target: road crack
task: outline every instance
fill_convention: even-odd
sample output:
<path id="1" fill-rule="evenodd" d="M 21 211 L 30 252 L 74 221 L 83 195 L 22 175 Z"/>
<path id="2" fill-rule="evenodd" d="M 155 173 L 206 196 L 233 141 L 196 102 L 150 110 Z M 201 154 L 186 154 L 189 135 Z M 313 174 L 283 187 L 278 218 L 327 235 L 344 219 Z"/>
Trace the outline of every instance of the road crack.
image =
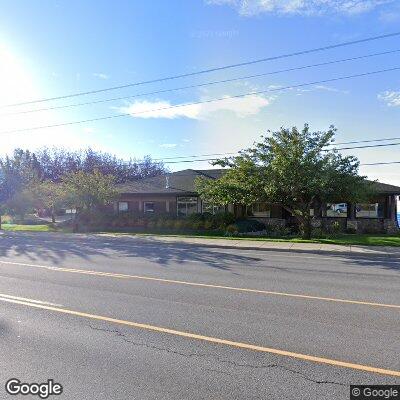
<path id="1" fill-rule="evenodd" d="M 175 350 L 139 342 L 134 341 L 128 338 L 126 334 L 120 332 L 119 330 L 102 328 L 95 327 L 89 324 L 89 327 L 93 330 L 114 334 L 126 342 L 133 345 L 147 348 L 153 350 L 160 351 L 189 358 L 189 357 L 206 358 L 211 358 L 222 364 L 232 365 L 236 368 L 265 369 L 281 369 L 285 371 L 299 376 L 305 380 L 320 385 L 336 385 L 348 387 L 349 385 L 344 383 L 326 380 L 318 380 L 311 378 L 300 372 L 282 365 L 274 363 L 270 364 L 257 364 L 259 365 L 244 363 L 239 363 L 234 361 L 223 359 L 212 354 L 206 353 L 185 353 Z M 205 369 L 207 370 L 231 375 L 230 373 L 223 371 L 212 369 Z"/>

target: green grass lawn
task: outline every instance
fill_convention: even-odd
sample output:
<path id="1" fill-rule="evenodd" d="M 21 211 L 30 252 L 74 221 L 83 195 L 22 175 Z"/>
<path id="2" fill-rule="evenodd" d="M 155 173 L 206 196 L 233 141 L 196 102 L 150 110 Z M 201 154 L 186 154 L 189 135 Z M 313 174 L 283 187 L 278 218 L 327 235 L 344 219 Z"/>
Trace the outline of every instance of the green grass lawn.
<path id="1" fill-rule="evenodd" d="M 284 238 L 254 237 L 217 235 L 200 233 L 180 234 L 155 232 L 151 233 L 137 232 L 119 232 L 114 234 L 128 235 L 149 236 L 155 236 L 186 237 L 213 239 L 244 240 L 246 240 L 280 242 L 314 243 L 319 243 L 343 245 L 354 245 L 377 246 L 391 246 L 400 247 L 400 235 L 372 234 L 345 234 L 335 235 L 331 237 L 323 238 L 314 238 L 310 240 L 301 239 L 300 237 Z M 108 234 L 113 232 L 104 232 Z"/>
<path id="2" fill-rule="evenodd" d="M 158 236 L 164 236 L 177 237 L 217 239 L 240 240 L 268 241 L 275 242 L 319 243 L 343 245 L 387 246 L 391 246 L 400 247 L 400 235 L 370 234 L 340 234 L 324 238 L 314 238 L 310 240 L 304 240 L 299 237 L 283 238 L 258 237 L 244 236 L 226 236 L 212 232 L 206 233 L 185 233 L 179 234 L 171 232 L 161 232 L 157 231 L 149 232 L 142 231 L 130 232 L 112 232 L 108 231 L 103 233 L 112 233 L 118 235 Z M 52 232 L 56 231 L 63 232 L 70 232 L 70 229 L 65 229 L 57 230 L 50 224 L 31 225 L 25 224 L 8 224 L 2 224 L 2 228 L 6 231 L 19 231 L 42 232 Z"/>
<path id="3" fill-rule="evenodd" d="M 344 244 L 357 245 L 380 246 L 393 246 L 400 247 L 400 235 L 369 234 L 356 234 L 354 235 L 341 235 L 333 238 L 323 239 L 318 239 L 318 243 Z"/>
<path id="4" fill-rule="evenodd" d="M 2 229 L 8 231 L 26 231 L 43 232 L 47 232 L 54 231 L 54 229 L 52 226 L 44 224 L 42 225 L 32 225 L 12 224 L 2 224 Z"/>

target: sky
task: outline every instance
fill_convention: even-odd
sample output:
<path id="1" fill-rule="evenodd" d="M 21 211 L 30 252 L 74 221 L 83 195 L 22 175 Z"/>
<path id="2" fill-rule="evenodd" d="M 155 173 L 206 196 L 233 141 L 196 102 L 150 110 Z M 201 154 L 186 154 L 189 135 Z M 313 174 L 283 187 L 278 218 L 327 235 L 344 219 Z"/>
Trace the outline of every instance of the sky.
<path id="1" fill-rule="evenodd" d="M 400 36 L 365 43 L 177 79 L 47 102 L 0 108 L 0 154 L 8 153 L 18 147 L 32 150 L 45 146 L 61 146 L 73 149 L 93 148 L 114 153 L 123 158 L 167 158 L 200 154 L 235 152 L 251 145 L 267 132 L 308 123 L 312 130 L 326 130 L 332 124 L 338 128 L 336 142 L 400 137 L 400 70 L 361 77 L 282 90 L 286 86 L 291 86 L 391 68 L 400 67 Z M 145 81 L 286 54 L 400 31 L 400 0 L 196 0 L 110 1 L 42 0 L 38 2 L 0 0 L 0 106 Z M 264 73 L 393 50 L 399 52 L 350 61 L 187 89 L 153 94 L 147 93 Z M 400 145 L 379 148 L 347 150 L 343 154 L 354 154 L 363 163 L 400 161 Z M 362 166 L 360 172 L 370 178 L 400 186 L 400 164 L 376 166 Z M 71 125 L 8 133 L 15 130 L 105 117 L 114 118 Z M 135 97 L 87 105 L 25 113 L 21 112 L 129 96 Z M 245 97 L 165 109 L 169 107 L 259 91 L 265 92 Z M 210 167 L 207 162 L 169 164 L 172 170 Z"/>

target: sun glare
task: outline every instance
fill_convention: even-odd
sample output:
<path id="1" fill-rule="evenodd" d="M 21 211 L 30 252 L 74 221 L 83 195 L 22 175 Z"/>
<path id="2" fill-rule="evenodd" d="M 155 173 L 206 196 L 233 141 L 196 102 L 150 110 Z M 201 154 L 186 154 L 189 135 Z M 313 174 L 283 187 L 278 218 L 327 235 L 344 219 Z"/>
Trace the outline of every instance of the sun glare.
<path id="1" fill-rule="evenodd" d="M 41 91 L 35 83 L 34 77 L 29 70 L 29 66 L 25 63 L 22 57 L 19 57 L 6 46 L 0 42 L 0 122 L 1 144 L 0 153 L 9 152 L 18 147 L 26 148 L 28 146 L 35 148 L 46 146 L 66 145 L 84 147 L 88 144 L 74 134 L 79 129 L 73 130 L 63 127 L 14 133 L 1 133 L 29 127 L 34 127 L 49 124 L 49 125 L 61 122 L 62 117 L 56 113 L 51 111 L 23 114 L 14 114 L 18 112 L 38 108 L 37 106 L 30 104 L 24 106 L 12 107 L 3 107 L 16 103 L 45 97 L 45 93 Z"/>
<path id="2" fill-rule="evenodd" d="M 26 98 L 31 98 L 35 93 L 32 82 L 32 80 L 28 73 L 24 68 L 22 62 L 10 51 L 6 47 L 0 43 L 0 106 L 10 104 Z"/>

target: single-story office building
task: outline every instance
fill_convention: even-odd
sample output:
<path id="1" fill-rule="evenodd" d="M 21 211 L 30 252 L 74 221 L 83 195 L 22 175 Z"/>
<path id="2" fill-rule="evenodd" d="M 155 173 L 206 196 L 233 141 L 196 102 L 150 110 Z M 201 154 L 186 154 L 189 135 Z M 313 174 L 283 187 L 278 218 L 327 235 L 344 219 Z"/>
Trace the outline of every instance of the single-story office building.
<path id="1" fill-rule="evenodd" d="M 195 184 L 196 178 L 201 177 L 208 179 L 218 179 L 227 170 L 221 169 L 215 169 L 201 170 L 188 169 L 123 184 L 118 186 L 119 198 L 113 207 L 117 213 L 127 212 L 146 215 L 168 215 L 182 217 L 195 213 L 216 213 L 226 211 L 239 215 L 243 212 L 243 206 L 231 204 L 226 206 L 213 205 L 202 200 L 196 191 Z M 376 197 L 370 204 L 351 204 L 346 202 L 322 204 L 318 209 L 312 210 L 314 217 L 314 225 L 329 225 L 337 221 L 343 230 L 347 228 L 352 228 L 359 232 L 367 231 L 386 232 L 398 232 L 399 228 L 397 220 L 397 197 L 400 193 L 400 187 L 378 182 L 374 182 Z M 279 224 L 284 225 L 293 222 L 293 216 L 279 204 L 259 202 L 247 207 L 246 212 L 250 218 L 255 218 L 267 224 Z"/>

